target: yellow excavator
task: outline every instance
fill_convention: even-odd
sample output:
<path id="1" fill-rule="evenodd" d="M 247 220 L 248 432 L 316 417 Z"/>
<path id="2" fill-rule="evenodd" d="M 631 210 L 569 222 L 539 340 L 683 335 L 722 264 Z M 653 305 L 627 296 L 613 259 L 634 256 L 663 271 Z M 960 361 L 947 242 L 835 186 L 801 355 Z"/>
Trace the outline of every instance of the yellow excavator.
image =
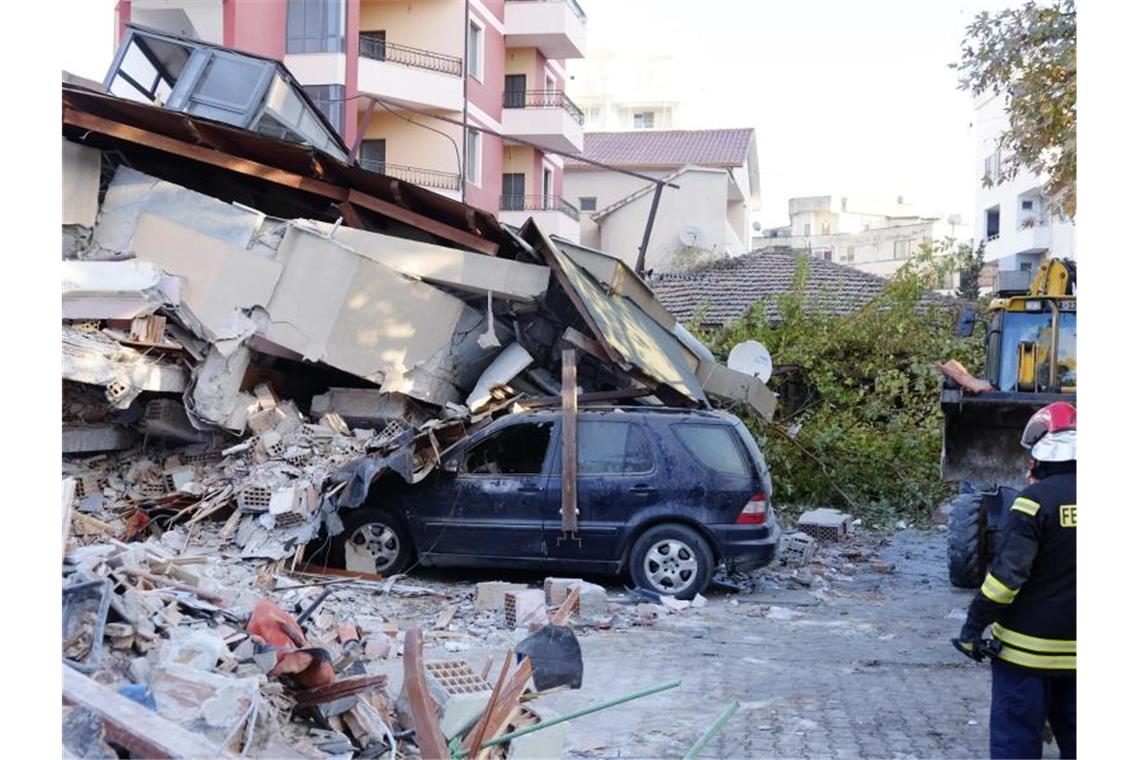
<path id="1" fill-rule="evenodd" d="M 944 424 L 941 469 L 943 480 L 959 482 L 959 494 L 951 501 L 948 537 L 949 576 L 954 585 L 966 588 L 980 587 L 993 554 L 997 534 L 1017 492 L 1026 487 L 1026 453 L 1020 444 L 1021 433 L 1030 416 L 1044 405 L 1062 400 L 1076 405 L 1076 266 L 1072 260 L 1050 259 L 1043 262 L 1028 286 L 1002 288 L 1002 275 L 984 315 L 986 356 L 984 378 L 947 378 L 941 396 Z M 979 316 L 967 309 L 959 320 L 958 335 L 971 335 Z"/>

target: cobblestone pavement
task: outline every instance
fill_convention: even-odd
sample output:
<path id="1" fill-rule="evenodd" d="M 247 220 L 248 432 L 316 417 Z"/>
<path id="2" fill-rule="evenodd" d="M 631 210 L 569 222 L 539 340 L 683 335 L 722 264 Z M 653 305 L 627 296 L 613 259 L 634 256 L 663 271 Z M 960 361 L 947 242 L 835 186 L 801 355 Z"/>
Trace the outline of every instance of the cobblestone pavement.
<path id="1" fill-rule="evenodd" d="M 970 662 L 950 647 L 973 594 L 950 586 L 945 576 L 945 533 L 908 530 L 897 533 L 876 554 L 895 568 L 882 574 L 864 562 L 848 576 L 830 581 L 826 590 L 773 589 L 743 594 L 712 592 L 707 607 L 667 616 L 651 626 L 579 633 L 585 669 L 582 689 L 547 695 L 533 704 L 548 716 L 677 678 L 681 687 L 572 721 L 566 743 L 566 756 L 584 758 L 680 758 L 731 701 L 740 700 L 741 709 L 701 754 L 706 758 L 974 758 L 988 757 L 989 668 Z M 471 650 L 469 660 L 477 663 L 484 654 Z M 1045 757 L 1058 757 L 1054 746 L 1048 746 Z"/>

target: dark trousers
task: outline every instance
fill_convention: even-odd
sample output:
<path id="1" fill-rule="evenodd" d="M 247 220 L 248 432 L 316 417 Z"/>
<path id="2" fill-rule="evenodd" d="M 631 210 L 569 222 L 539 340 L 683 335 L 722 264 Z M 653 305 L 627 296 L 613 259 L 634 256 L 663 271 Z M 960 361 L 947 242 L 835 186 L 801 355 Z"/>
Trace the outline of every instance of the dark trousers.
<path id="1" fill-rule="evenodd" d="M 992 666 L 992 688 L 990 726 L 990 752 L 992 758 L 1001 760 L 1029 758 L 1038 759 L 1042 757 L 1044 728 L 1047 719 L 1063 758 L 1076 758 L 1076 676 L 1044 676 L 1027 669 L 995 659 Z"/>

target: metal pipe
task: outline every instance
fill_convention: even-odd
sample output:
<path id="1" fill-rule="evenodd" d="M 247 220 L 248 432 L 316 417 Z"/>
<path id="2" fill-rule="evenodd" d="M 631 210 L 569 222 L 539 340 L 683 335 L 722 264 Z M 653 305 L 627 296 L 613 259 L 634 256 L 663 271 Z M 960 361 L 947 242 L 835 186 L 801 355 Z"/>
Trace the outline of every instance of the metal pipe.
<path id="1" fill-rule="evenodd" d="M 635 267 L 635 273 L 641 278 L 644 274 L 644 268 L 648 245 L 655 219 L 663 186 L 660 183 L 656 185 L 647 222 L 638 254 Z"/>
<path id="2" fill-rule="evenodd" d="M 479 749 L 484 749 L 506 743 L 514 739 L 549 727 L 564 722 L 623 703 L 637 699 L 677 687 L 682 683 L 679 679 L 651 687 L 626 695 L 601 702 L 540 722 L 494 738 L 483 743 Z M 455 757 L 462 757 L 465 753 L 461 753 Z"/>
<path id="3" fill-rule="evenodd" d="M 723 711 L 717 719 L 685 755 L 682 760 L 696 760 L 700 752 L 723 727 L 728 721 L 739 709 L 740 705 L 739 701 L 734 701 Z"/>
<path id="4" fill-rule="evenodd" d="M 1049 300 L 1052 313 L 1050 357 L 1049 383 L 1048 392 L 1056 392 L 1058 377 L 1058 362 L 1060 315 L 1059 306 L 1055 300 Z"/>

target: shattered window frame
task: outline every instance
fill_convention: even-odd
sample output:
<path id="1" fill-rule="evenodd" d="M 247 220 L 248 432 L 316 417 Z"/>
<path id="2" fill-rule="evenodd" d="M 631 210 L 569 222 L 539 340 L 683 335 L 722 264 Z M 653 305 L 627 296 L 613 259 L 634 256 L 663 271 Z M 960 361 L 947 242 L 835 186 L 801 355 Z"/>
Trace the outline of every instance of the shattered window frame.
<path id="1" fill-rule="evenodd" d="M 279 61 L 130 24 L 103 83 L 113 95 L 216 121 L 315 148 L 341 161 L 347 161 L 348 151 L 341 138 L 342 127 L 333 123 Z M 139 53 L 157 70 L 149 84 L 138 81 L 125 67 L 138 67 Z M 181 68 L 174 72 L 160 60 L 165 56 Z M 169 89 L 167 97 L 156 100 L 154 95 L 162 95 L 164 87 Z M 180 60 L 179 51 L 186 59 Z"/>
<path id="2" fill-rule="evenodd" d="M 460 453 L 459 474 L 468 477 L 530 477 L 544 474 L 547 469 L 547 462 L 551 454 L 555 426 L 553 420 L 540 420 L 528 419 L 515 421 L 488 431 L 486 435 L 474 441 Z M 473 455 L 500 440 L 506 435 L 519 435 L 525 427 L 545 431 L 547 435 L 546 444 L 541 456 L 537 462 L 537 471 L 511 472 L 506 471 L 490 472 L 472 470 L 470 460 Z M 485 460 L 483 464 L 488 464 L 490 460 Z"/>

